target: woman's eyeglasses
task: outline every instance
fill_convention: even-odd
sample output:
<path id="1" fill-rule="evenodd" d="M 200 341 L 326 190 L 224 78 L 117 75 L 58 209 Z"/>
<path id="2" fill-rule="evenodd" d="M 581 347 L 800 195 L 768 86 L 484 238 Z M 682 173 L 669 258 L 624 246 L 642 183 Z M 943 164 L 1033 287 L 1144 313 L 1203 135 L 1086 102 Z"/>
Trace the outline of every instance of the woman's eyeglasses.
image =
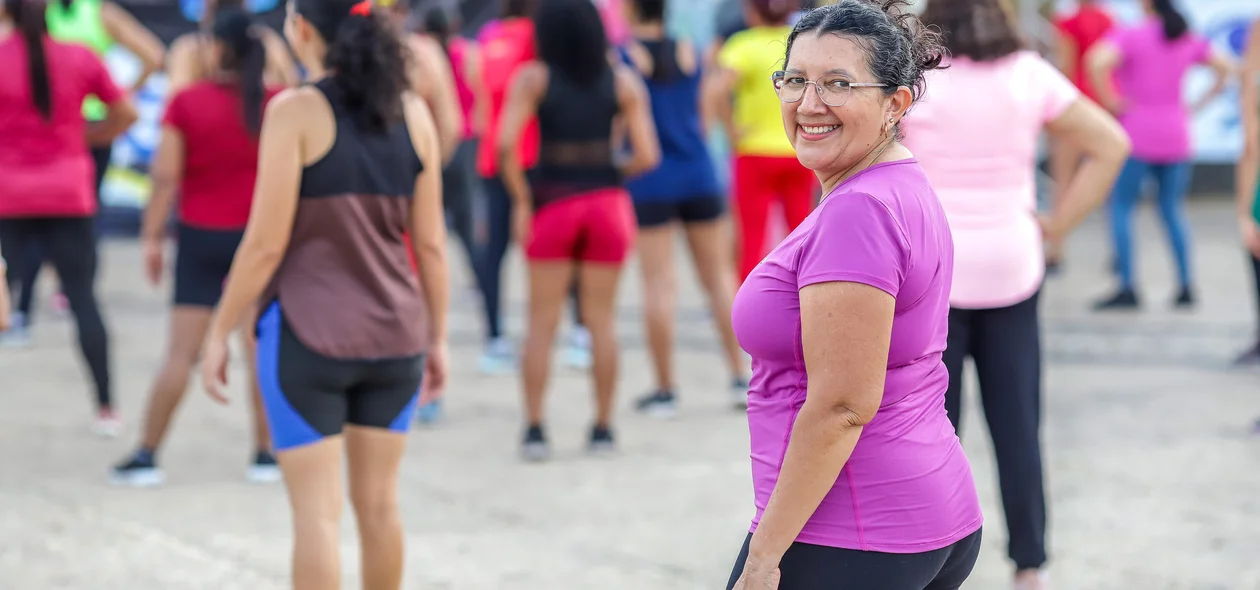
<path id="1" fill-rule="evenodd" d="M 816 81 L 808 80 L 801 76 L 783 71 L 777 71 L 772 74 L 771 78 L 780 100 L 787 103 L 794 103 L 802 100 L 809 85 L 814 85 L 819 97 L 824 104 L 833 107 L 839 107 L 846 104 L 852 93 L 853 88 L 870 88 L 887 87 L 882 83 L 862 83 L 852 82 L 845 78 L 837 75 L 822 78 Z"/>

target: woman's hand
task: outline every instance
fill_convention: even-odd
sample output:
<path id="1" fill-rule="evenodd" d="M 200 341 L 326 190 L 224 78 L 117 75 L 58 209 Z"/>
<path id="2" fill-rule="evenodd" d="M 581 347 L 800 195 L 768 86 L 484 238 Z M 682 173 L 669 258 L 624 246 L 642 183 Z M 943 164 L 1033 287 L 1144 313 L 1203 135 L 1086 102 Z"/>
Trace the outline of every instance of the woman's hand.
<path id="1" fill-rule="evenodd" d="M 164 269 L 164 250 L 162 238 L 145 238 L 142 247 L 146 276 L 152 286 L 157 286 L 160 284 Z"/>
<path id="2" fill-rule="evenodd" d="M 513 238 L 523 248 L 527 246 L 531 237 L 533 213 L 528 206 L 516 203 L 513 208 Z"/>
<path id="3" fill-rule="evenodd" d="M 227 385 L 227 368 L 229 360 L 229 352 L 227 338 L 211 335 L 203 347 L 201 362 L 201 375 L 205 389 L 212 399 L 221 404 L 225 405 L 230 401 L 225 392 Z"/>
<path id="4" fill-rule="evenodd" d="M 425 368 L 419 403 L 422 405 L 442 397 L 444 393 L 449 370 L 448 349 L 446 342 L 441 342 L 430 347 L 425 359 Z"/>
<path id="5" fill-rule="evenodd" d="M 1239 228 L 1243 244 L 1254 257 L 1260 258 L 1260 227 L 1254 219 L 1249 218 L 1239 219 Z"/>
<path id="6" fill-rule="evenodd" d="M 9 284 L 6 277 L 7 271 L 7 267 L 3 258 L 0 258 L 0 332 L 8 330 L 11 324 L 11 320 L 10 299 L 7 285 Z"/>
<path id="7" fill-rule="evenodd" d="M 733 587 L 733 590 L 777 590 L 781 575 L 777 567 L 771 568 L 763 567 L 750 561 L 746 563 L 742 575 Z"/>

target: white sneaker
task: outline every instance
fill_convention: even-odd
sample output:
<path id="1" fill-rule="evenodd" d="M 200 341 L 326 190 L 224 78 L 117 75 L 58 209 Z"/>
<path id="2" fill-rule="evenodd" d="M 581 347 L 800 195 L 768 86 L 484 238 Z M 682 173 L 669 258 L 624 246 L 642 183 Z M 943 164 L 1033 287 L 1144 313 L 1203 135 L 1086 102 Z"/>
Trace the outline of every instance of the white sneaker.
<path id="1" fill-rule="evenodd" d="M 489 342 L 478 359 L 478 371 L 483 374 L 490 375 L 509 375 L 515 372 L 517 364 L 517 359 L 511 342 L 502 336 Z"/>
<path id="2" fill-rule="evenodd" d="M 577 370 L 589 370 L 594 362 L 591 351 L 591 338 L 589 332 L 584 327 L 578 326 L 572 331 L 562 352 L 562 361 L 567 367 Z"/>
<path id="3" fill-rule="evenodd" d="M 122 428 L 122 423 L 115 413 L 110 410 L 100 410 L 93 422 L 92 429 L 95 434 L 104 438 L 116 438 L 121 434 Z"/>
<path id="4" fill-rule="evenodd" d="M 1051 590 L 1049 579 L 1050 577 L 1048 572 L 1044 570 L 1039 570 L 1036 577 L 1036 581 L 1016 581 L 1013 586 L 1013 590 Z"/>

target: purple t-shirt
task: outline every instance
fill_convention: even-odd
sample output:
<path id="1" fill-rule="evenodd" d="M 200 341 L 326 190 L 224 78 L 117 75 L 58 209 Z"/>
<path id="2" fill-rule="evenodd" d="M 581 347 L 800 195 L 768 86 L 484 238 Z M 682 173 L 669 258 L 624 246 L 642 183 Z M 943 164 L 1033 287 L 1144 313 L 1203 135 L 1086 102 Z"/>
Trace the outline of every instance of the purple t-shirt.
<path id="1" fill-rule="evenodd" d="M 919 553 L 947 547 L 981 528 L 982 514 L 970 466 L 943 405 L 949 377 L 941 356 L 946 347 L 953 254 L 952 239 L 944 212 L 920 165 L 914 159 L 872 165 L 834 189 L 809 216 L 756 267 L 737 293 L 732 314 L 736 336 L 754 361 L 748 411 L 756 514 L 751 527 L 755 530 L 778 479 L 793 424 L 807 394 L 807 379 L 802 348 L 799 290 L 811 284 L 840 281 L 863 283 L 890 293 L 896 300 L 884 395 L 878 412 L 866 427 L 835 484 L 797 537 L 798 542 L 851 549 L 892 553 Z"/>
<path id="2" fill-rule="evenodd" d="M 1140 24 L 1115 31 L 1108 37 L 1121 53 L 1121 62 L 1115 73 L 1115 85 L 1128 108 L 1118 118 L 1131 139 L 1133 157 L 1152 163 L 1174 163 L 1188 160 L 1191 154 L 1190 115 L 1183 99 L 1183 78 L 1191 66 L 1207 62 L 1210 55 L 1210 42 L 1194 32 L 1188 32 L 1171 42 L 1165 38 L 1161 21 L 1153 17 Z"/>

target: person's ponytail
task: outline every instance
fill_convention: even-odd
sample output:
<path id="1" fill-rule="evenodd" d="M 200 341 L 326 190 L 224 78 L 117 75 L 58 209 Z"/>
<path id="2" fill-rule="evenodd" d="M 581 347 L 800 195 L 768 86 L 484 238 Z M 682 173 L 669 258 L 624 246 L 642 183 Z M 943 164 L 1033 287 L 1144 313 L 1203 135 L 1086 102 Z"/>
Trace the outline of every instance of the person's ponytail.
<path id="1" fill-rule="evenodd" d="M 409 87 L 407 60 L 410 53 L 399 36 L 398 28 L 388 20 L 388 15 L 372 7 L 371 0 L 356 3 L 351 0 L 297 0 L 298 12 L 314 26 L 326 43 L 325 67 L 330 71 L 332 83 L 359 124 L 370 131 L 383 131 L 403 118 L 402 95 Z"/>
<path id="2" fill-rule="evenodd" d="M 5 11 L 12 16 L 18 33 L 23 39 L 27 49 L 29 78 L 33 104 L 46 121 L 52 119 L 52 101 L 48 67 L 44 41 L 47 35 L 46 6 L 42 0 L 4 0 Z"/>
<path id="3" fill-rule="evenodd" d="M 242 100 L 243 115 L 246 127 L 256 136 L 261 130 L 265 93 L 263 77 L 266 60 L 265 48 L 258 34 L 258 27 L 248 12 L 239 8 L 224 8 L 216 14 L 213 34 L 224 46 L 220 68 L 235 75 Z"/>
<path id="4" fill-rule="evenodd" d="M 1188 32 L 1189 28 L 1188 22 L 1182 14 L 1174 7 L 1171 0 L 1152 0 L 1151 3 L 1152 8 L 1162 22 L 1164 34 L 1165 38 L 1169 41 L 1176 40 Z"/>

